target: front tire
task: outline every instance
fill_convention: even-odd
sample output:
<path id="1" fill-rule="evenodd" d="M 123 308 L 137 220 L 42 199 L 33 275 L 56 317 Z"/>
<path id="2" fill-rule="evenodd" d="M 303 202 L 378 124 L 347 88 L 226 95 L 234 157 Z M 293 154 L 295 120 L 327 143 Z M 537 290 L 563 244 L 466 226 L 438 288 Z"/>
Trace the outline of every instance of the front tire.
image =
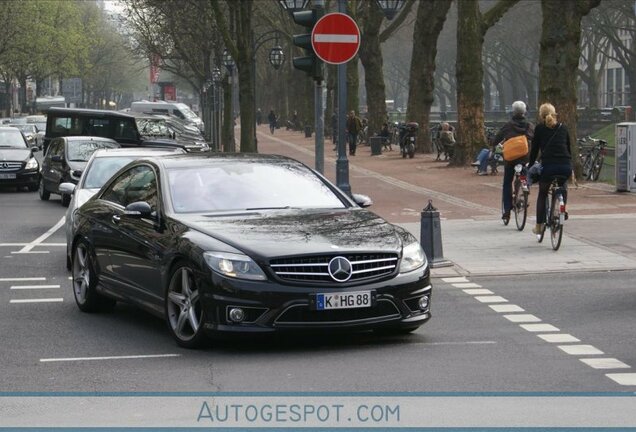
<path id="1" fill-rule="evenodd" d="M 41 177 L 38 188 L 39 192 L 39 196 L 41 200 L 45 201 L 49 200 L 50 196 L 50 192 L 47 191 L 44 185 L 44 181 Z"/>
<path id="2" fill-rule="evenodd" d="M 89 247 L 85 242 L 81 241 L 76 245 L 73 256 L 72 269 L 72 281 L 74 298 L 79 309 L 84 312 L 88 313 L 112 309 L 116 303 L 115 299 L 108 298 L 103 296 L 96 291 L 97 279 L 93 266 Z"/>
<path id="3" fill-rule="evenodd" d="M 179 263 L 175 268 L 170 279 L 165 298 L 165 314 L 169 330 L 175 341 L 179 346 L 192 349 L 201 347 L 207 338 L 203 330 L 204 322 L 204 316 L 199 289 L 196 285 L 194 278 L 194 272 L 190 266 L 184 263 Z"/>

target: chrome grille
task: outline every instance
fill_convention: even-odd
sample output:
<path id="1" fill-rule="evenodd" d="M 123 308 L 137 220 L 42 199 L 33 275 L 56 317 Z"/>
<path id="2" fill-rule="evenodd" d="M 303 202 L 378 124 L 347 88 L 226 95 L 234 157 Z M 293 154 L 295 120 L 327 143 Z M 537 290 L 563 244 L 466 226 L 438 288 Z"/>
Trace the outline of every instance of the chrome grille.
<path id="1" fill-rule="evenodd" d="M 23 162 L 18 162 L 0 161 L 0 172 L 8 172 L 19 171 L 23 166 Z"/>
<path id="2" fill-rule="evenodd" d="M 285 281 L 321 283 L 328 283 L 333 284 L 335 280 L 330 275 L 328 269 L 329 262 L 334 258 L 340 256 L 346 258 L 352 265 L 352 277 L 346 282 L 353 282 L 363 280 L 367 281 L 380 278 L 394 273 L 396 269 L 398 260 L 397 254 L 391 253 L 369 253 L 367 254 L 340 254 L 283 258 L 271 260 L 270 265 L 276 276 Z"/>

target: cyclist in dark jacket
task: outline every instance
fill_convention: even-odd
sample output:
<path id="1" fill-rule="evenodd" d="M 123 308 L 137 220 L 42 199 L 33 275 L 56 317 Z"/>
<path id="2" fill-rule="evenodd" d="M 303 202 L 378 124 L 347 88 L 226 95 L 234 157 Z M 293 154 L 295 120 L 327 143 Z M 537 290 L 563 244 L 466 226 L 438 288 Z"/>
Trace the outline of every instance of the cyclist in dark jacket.
<path id="1" fill-rule="evenodd" d="M 526 135 L 529 143 L 532 140 L 534 132 L 534 126 L 525 119 L 526 109 L 526 104 L 522 101 L 515 101 L 512 105 L 512 111 L 513 115 L 510 121 L 505 124 L 498 132 L 491 143 L 494 153 L 496 150 L 496 145 L 516 136 Z M 519 163 L 526 164 L 528 156 L 526 155 L 516 160 L 504 162 L 503 190 L 502 195 L 503 210 L 502 219 L 507 222 L 510 218 L 510 213 L 512 206 L 512 184 L 514 177 L 514 166 Z"/>
<path id="2" fill-rule="evenodd" d="M 542 172 L 539 182 L 539 192 L 537 197 L 536 214 L 536 224 L 533 230 L 534 234 L 540 234 L 546 219 L 546 213 L 545 202 L 553 176 L 569 177 L 572 172 L 572 162 L 569 133 L 565 125 L 557 122 L 557 116 L 554 106 L 548 103 L 543 103 L 539 110 L 540 123 L 536 128 L 531 147 L 529 165 L 532 166 L 537 159 L 540 151 L 541 155 Z M 565 190 L 563 196 L 565 202 L 567 205 L 567 190 Z M 566 186 L 566 181 L 560 181 L 559 186 Z"/>

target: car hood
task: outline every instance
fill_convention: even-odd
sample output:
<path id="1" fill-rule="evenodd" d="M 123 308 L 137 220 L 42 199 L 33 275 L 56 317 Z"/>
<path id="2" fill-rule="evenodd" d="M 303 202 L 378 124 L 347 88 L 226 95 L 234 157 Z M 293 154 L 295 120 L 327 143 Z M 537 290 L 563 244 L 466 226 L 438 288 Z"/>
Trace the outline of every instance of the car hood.
<path id="1" fill-rule="evenodd" d="M 400 228 L 391 224 L 369 211 L 361 209 L 344 209 L 340 210 L 295 210 L 251 212 L 229 215 L 188 215 L 178 218 L 191 228 L 213 237 L 254 257 L 267 258 L 296 255 L 364 251 L 387 252 L 399 252 L 405 239 L 410 235 Z"/>
<path id="2" fill-rule="evenodd" d="M 0 148 L 0 161 L 24 161 L 28 159 L 32 154 L 30 149 L 6 148 Z"/>

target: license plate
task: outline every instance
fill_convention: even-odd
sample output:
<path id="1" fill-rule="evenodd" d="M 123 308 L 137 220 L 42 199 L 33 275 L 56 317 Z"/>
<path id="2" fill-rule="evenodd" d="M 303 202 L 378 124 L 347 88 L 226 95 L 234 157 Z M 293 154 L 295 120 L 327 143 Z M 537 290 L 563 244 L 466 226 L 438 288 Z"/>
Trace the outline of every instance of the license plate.
<path id="1" fill-rule="evenodd" d="M 12 174 L 0 173 L 0 179 L 16 179 L 16 174 Z"/>
<path id="2" fill-rule="evenodd" d="M 371 291 L 360 291 L 356 292 L 337 293 L 329 294 L 316 294 L 316 309 L 319 310 L 340 309 L 361 308 L 372 306 L 372 295 Z"/>

